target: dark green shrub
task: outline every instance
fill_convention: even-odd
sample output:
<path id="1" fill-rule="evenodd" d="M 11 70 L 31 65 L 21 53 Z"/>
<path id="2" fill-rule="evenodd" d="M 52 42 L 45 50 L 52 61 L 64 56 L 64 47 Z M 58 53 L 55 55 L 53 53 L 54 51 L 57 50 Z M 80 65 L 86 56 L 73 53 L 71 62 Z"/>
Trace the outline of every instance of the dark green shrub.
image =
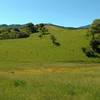
<path id="1" fill-rule="evenodd" d="M 55 42 L 52 43 L 57 46 L 58 46 L 62 45 L 60 43 L 55 41 Z"/>
<path id="2" fill-rule="evenodd" d="M 96 55 L 94 51 L 90 48 L 84 48 L 83 46 L 82 50 L 85 54 L 87 57 L 96 57 Z"/>
<path id="3" fill-rule="evenodd" d="M 52 42 L 55 46 L 60 46 L 62 44 L 59 43 L 54 35 L 50 35 L 50 38 Z"/>
<path id="4" fill-rule="evenodd" d="M 23 80 L 16 80 L 15 79 L 14 84 L 15 87 L 22 86 L 26 85 L 26 82 Z"/>
<path id="5" fill-rule="evenodd" d="M 36 32 L 36 28 L 34 24 L 32 23 L 28 23 L 24 25 L 21 29 L 22 32 L 31 33 L 29 34 L 34 33 Z"/>
<path id="6" fill-rule="evenodd" d="M 95 40 L 91 40 L 90 43 L 90 44 L 92 48 L 95 52 L 100 53 L 100 39 L 93 39 Z"/>
<path id="7" fill-rule="evenodd" d="M 18 38 L 26 38 L 30 36 L 31 35 L 25 32 L 19 32 L 18 34 Z"/>

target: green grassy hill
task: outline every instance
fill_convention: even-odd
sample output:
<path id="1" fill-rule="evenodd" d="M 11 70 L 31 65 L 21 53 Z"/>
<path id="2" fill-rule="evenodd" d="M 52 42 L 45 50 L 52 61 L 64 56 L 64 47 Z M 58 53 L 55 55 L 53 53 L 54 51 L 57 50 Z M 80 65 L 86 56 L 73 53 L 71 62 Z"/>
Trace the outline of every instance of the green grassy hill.
<path id="1" fill-rule="evenodd" d="M 98 58 L 89 58 L 85 56 L 81 49 L 81 48 L 85 46 L 85 47 L 89 45 L 88 44 L 89 38 L 85 35 L 87 34 L 87 30 L 85 29 L 81 29 L 75 30 L 65 29 L 54 26 L 52 26 L 48 25 L 49 32 L 55 36 L 56 36 L 57 40 L 60 42 L 61 46 L 57 47 L 54 45 L 52 43 L 49 35 L 44 36 L 43 38 L 39 38 L 39 33 L 35 34 L 35 33 L 31 35 L 31 37 L 23 39 L 16 39 L 4 40 L 0 40 L 0 69 L 9 68 L 15 68 L 28 66 L 29 67 L 37 65 L 50 64 L 54 64 L 77 63 L 83 63 L 81 62 L 87 63 L 96 62 L 100 62 L 100 59 Z"/>
<path id="2" fill-rule="evenodd" d="M 19 39 L 0 40 L 0 100 L 100 100 L 100 69 L 99 64 L 95 63 L 100 62 L 100 58 L 89 58 L 85 56 L 81 49 L 83 47 L 88 47 L 89 37 L 86 36 L 88 30 L 84 29 L 79 29 L 75 30 L 65 29 L 55 26 L 47 25 L 49 32 L 50 33 L 56 37 L 58 42 L 62 45 L 58 46 L 55 46 L 52 42 L 50 38 L 50 35 L 46 35 L 41 38 L 39 37 L 40 33 L 35 33 L 30 36 L 29 38 Z M 85 64 L 88 63 L 90 64 Z"/>

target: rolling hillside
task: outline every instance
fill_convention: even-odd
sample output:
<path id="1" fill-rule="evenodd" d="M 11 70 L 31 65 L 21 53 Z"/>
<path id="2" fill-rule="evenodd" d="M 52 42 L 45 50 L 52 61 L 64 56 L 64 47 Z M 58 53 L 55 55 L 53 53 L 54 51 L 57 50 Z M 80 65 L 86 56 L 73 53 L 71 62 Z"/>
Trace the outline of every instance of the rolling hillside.
<path id="1" fill-rule="evenodd" d="M 77 29 L 73 30 L 69 29 L 65 29 L 60 27 L 49 25 L 45 26 L 48 28 L 50 34 L 39 37 L 40 33 L 36 33 L 32 34 L 29 38 L 17 39 L 0 40 L 0 92 L 0 100 L 79 100 L 100 100 L 100 88 L 99 90 L 100 84 L 100 65 L 95 63 L 100 62 L 100 58 L 90 58 L 86 57 L 84 53 L 82 52 L 81 48 L 85 46 L 85 47 L 88 46 L 89 39 L 90 38 L 86 36 L 88 30 L 84 29 Z M 57 40 L 61 45 L 59 46 L 54 45 L 51 40 L 50 37 L 51 33 L 53 35 L 55 36 Z"/>
<path id="2" fill-rule="evenodd" d="M 16 39 L 4 40 L 0 40 L 0 68 L 3 69 L 7 66 L 9 68 L 16 68 L 22 66 L 24 67 L 25 66 L 42 65 L 43 64 L 55 64 L 62 63 L 60 64 L 67 63 L 80 63 L 85 62 L 83 63 L 99 62 L 100 60 L 100 59 L 96 58 L 87 58 L 82 51 L 81 48 L 85 46 L 85 48 L 88 44 L 89 39 L 86 35 L 87 30 L 84 29 L 78 30 L 63 29 L 55 26 L 49 25 L 47 25 L 48 29 L 49 29 L 49 33 L 53 34 L 57 39 L 60 42 L 61 46 L 57 47 L 54 45 L 52 43 L 49 35 L 44 36 L 43 38 L 39 38 L 39 33 L 35 34 L 35 33 L 31 35 L 31 37 L 23 39 Z"/>

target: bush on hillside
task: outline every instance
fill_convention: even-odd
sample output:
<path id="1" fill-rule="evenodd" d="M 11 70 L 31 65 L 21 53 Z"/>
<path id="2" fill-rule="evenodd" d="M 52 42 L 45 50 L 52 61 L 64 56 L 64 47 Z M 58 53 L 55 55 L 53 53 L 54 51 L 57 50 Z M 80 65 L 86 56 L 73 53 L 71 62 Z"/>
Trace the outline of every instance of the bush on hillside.
<path id="1" fill-rule="evenodd" d="M 18 29 L 8 29 L 10 30 L 6 29 L 5 30 L 1 30 L 0 33 L 0 39 L 11 39 L 24 38 L 29 37 L 30 34 L 25 32 L 22 32 Z"/>
<path id="2" fill-rule="evenodd" d="M 90 44 L 92 48 L 95 52 L 100 53 L 100 39 L 93 39 L 95 40 L 91 40 L 90 43 Z"/>
<path id="3" fill-rule="evenodd" d="M 28 37 L 32 34 L 37 32 L 42 33 L 38 36 L 41 37 L 44 35 L 48 35 L 49 33 L 47 28 L 44 23 L 43 25 L 42 23 L 37 25 L 35 25 L 32 23 L 28 23 L 24 25 L 17 25 L 19 26 L 15 25 L 2 25 L 2 27 L 0 27 L 0 39 L 11 39 L 24 38 Z"/>
<path id="4" fill-rule="evenodd" d="M 85 54 L 87 57 L 96 57 L 97 56 L 94 51 L 90 48 L 84 48 L 83 46 L 82 50 Z"/>
<path id="5" fill-rule="evenodd" d="M 57 40 L 57 39 L 54 35 L 50 35 L 50 38 L 52 42 L 55 46 L 60 46 L 61 45 Z"/>

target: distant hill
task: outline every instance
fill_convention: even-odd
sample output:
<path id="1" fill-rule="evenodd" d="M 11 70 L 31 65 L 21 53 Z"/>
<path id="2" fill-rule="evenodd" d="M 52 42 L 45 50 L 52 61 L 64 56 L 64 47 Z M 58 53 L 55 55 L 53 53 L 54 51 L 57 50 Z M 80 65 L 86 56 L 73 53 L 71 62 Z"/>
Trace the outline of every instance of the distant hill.
<path id="1" fill-rule="evenodd" d="M 47 25 L 52 26 L 65 29 L 78 29 L 74 27 L 67 27 L 58 25 L 52 24 L 44 24 Z"/>
<path id="2" fill-rule="evenodd" d="M 35 33 L 36 34 L 31 34 L 29 38 L 13 39 L 0 41 L 0 64 L 2 68 L 10 67 L 12 68 L 18 66 L 31 66 L 39 64 L 39 65 L 44 64 L 48 64 L 65 63 L 76 63 L 74 62 L 81 63 L 87 63 L 100 62 L 100 58 L 92 58 L 92 59 L 85 56 L 85 54 L 83 53 L 81 48 L 86 47 L 88 47 L 89 39 L 88 40 L 86 36 L 87 32 L 87 29 L 77 30 L 79 29 L 72 30 L 65 28 L 66 29 L 61 29 L 65 27 L 55 26 L 57 25 L 48 26 L 48 29 L 50 34 L 46 35 L 41 38 L 38 36 L 41 34 Z M 57 42 L 61 43 L 60 44 L 60 46 L 55 46 L 52 42 L 51 38 L 51 34 L 56 37 Z M 19 26 L 17 25 L 19 28 L 20 26 L 19 24 Z M 12 27 L 17 26 L 15 25 Z M 8 27 L 7 25 L 6 27 Z"/>
<path id="3" fill-rule="evenodd" d="M 47 25 L 54 26 L 59 28 L 68 29 L 87 29 L 91 26 L 89 25 L 77 27 L 67 27 L 58 25 L 52 24 L 45 24 Z"/>
<path id="4" fill-rule="evenodd" d="M 77 27 L 83 29 L 87 29 L 91 26 L 90 25 L 86 25 L 86 26 Z"/>
<path id="5" fill-rule="evenodd" d="M 67 27 L 53 24 L 49 23 L 43 23 L 48 26 L 53 26 L 64 29 L 87 29 L 91 26 L 89 25 L 77 27 Z M 1 23 L 0 28 L 19 28 L 23 26 L 24 25 L 18 24 L 13 24 L 9 25 L 5 24 L 2 24 Z"/>
<path id="6" fill-rule="evenodd" d="M 16 24 L 9 25 L 5 24 L 2 24 L 1 26 L 0 24 L 0 28 L 19 28 L 23 26 L 24 25 Z"/>

